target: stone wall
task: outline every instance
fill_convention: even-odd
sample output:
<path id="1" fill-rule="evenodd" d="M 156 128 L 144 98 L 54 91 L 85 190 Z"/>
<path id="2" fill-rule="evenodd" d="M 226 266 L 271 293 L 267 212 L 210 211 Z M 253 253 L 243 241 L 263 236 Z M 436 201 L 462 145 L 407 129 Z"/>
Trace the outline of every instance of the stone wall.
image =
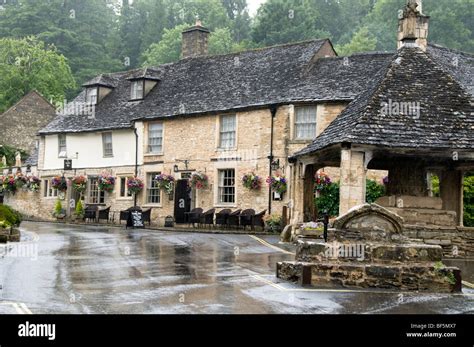
<path id="1" fill-rule="evenodd" d="M 2 136 L 0 139 L 0 144 L 7 145 L 22 149 L 30 153 L 35 149 L 37 139 L 36 135 L 38 131 L 49 123 L 55 116 L 55 108 L 36 91 L 32 91 L 24 97 L 7 111 L 0 115 L 0 119 L 2 124 Z"/>

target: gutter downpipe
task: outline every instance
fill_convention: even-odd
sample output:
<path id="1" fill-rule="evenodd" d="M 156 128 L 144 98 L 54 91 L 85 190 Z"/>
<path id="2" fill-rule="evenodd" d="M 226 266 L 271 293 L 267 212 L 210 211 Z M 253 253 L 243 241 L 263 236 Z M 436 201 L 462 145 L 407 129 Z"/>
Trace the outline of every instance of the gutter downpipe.
<path id="1" fill-rule="evenodd" d="M 138 138 L 138 134 L 135 121 L 133 122 L 135 138 L 135 146 L 136 144 L 135 153 L 135 177 L 139 176 L 138 175 L 138 145 L 139 143 Z M 134 197 L 134 206 L 136 209 L 137 205 L 137 195 L 135 192 Z"/>
<path id="2" fill-rule="evenodd" d="M 268 158 L 269 160 L 269 177 L 273 176 L 272 175 L 272 165 L 274 157 L 273 153 L 273 149 L 274 127 L 274 120 L 276 116 L 277 109 L 277 105 L 272 105 L 270 106 L 271 116 L 271 127 L 270 150 L 270 154 Z M 271 214 L 272 212 L 272 190 L 270 185 L 269 187 L 268 208 L 268 213 Z"/>

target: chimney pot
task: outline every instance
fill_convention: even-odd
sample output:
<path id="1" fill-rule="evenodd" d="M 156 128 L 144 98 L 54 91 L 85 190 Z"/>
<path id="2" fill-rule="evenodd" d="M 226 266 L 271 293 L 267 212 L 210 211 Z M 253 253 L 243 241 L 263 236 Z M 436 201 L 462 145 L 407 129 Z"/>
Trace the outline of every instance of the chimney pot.
<path id="1" fill-rule="evenodd" d="M 399 49 L 407 44 L 411 46 L 417 45 L 419 47 L 424 51 L 426 51 L 428 42 L 429 16 L 422 15 L 422 0 L 407 0 L 407 3 L 403 12 L 403 14 L 399 20 L 398 37 L 398 47 Z"/>

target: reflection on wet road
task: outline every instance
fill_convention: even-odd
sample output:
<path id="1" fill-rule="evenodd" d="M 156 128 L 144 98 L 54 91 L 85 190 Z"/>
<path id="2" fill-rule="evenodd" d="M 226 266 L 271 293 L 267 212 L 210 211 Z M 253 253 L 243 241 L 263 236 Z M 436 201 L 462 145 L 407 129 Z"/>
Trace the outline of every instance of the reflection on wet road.
<path id="1" fill-rule="evenodd" d="M 266 236 L 263 243 L 247 235 L 226 235 L 179 233 L 62 225 L 38 223 L 22 223 L 23 245 L 37 245 L 27 251 L 0 257 L 0 314 L 17 313 L 133 313 L 385 313 L 474 313 L 474 290 L 465 288 L 463 295 L 445 295 L 368 291 L 326 290 L 304 289 L 289 283 L 279 281 L 274 277 L 276 262 L 293 258 L 289 251 L 279 251 L 277 237 Z"/>

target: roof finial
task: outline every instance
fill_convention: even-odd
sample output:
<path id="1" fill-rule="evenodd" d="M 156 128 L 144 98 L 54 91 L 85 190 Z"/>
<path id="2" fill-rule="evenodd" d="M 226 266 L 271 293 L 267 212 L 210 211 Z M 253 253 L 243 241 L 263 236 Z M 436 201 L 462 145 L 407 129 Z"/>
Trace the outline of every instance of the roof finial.
<path id="1" fill-rule="evenodd" d="M 198 15 L 196 15 L 196 20 L 195 25 L 199 27 L 202 27 L 202 21 L 200 20 Z"/>

